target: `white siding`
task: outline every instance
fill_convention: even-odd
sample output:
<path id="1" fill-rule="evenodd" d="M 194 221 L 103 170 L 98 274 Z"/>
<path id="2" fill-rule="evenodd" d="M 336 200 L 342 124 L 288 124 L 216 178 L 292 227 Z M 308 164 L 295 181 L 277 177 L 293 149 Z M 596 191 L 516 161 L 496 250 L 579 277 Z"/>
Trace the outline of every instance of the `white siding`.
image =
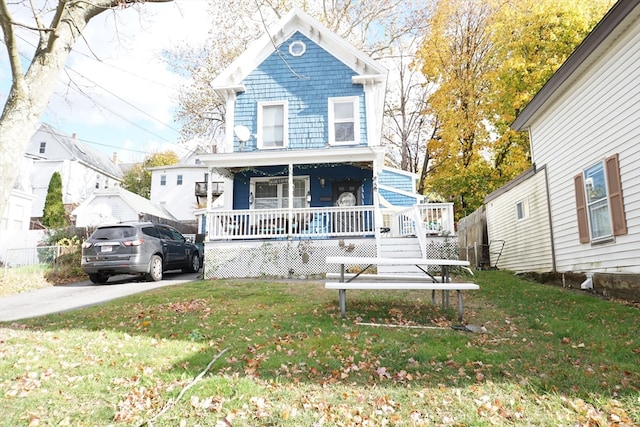
<path id="1" fill-rule="evenodd" d="M 207 168 L 203 166 L 201 167 L 176 167 L 164 169 L 156 169 L 152 171 L 152 178 L 150 200 L 157 205 L 164 206 L 171 214 L 179 220 L 196 220 L 194 212 L 197 208 L 195 193 L 195 182 L 201 182 L 205 181 L 205 175 Z M 166 175 L 166 185 L 160 186 L 160 179 L 161 175 Z M 182 185 L 177 185 L 177 179 L 178 175 L 182 175 Z"/>
<path id="2" fill-rule="evenodd" d="M 80 209 L 76 211 L 76 226 L 81 227 L 86 227 L 119 222 L 124 221 L 134 221 L 138 220 L 138 213 L 118 196 L 97 196 L 90 201 Z"/>
<path id="3" fill-rule="evenodd" d="M 505 242 L 498 264 L 499 268 L 519 272 L 535 271 L 540 272 L 548 272 L 553 270 L 549 221 L 544 170 L 542 170 L 508 191 L 490 200 L 486 206 L 486 217 L 489 240 L 504 240 Z M 516 204 L 521 201 L 527 206 L 528 214 L 524 219 L 517 219 Z M 491 265 L 495 265 L 496 259 L 491 259 Z"/>
<path id="4" fill-rule="evenodd" d="M 619 39 L 562 93 L 558 101 L 550 104 L 543 116 L 535 121 L 531 127 L 534 160 L 537 165 L 545 165 L 548 171 L 551 211 L 558 271 L 640 273 L 640 27 L 640 22 L 636 21 L 628 28 L 629 32 Z M 588 167 L 615 153 L 619 154 L 621 179 L 628 230 L 628 234 L 616 237 L 615 242 L 599 245 L 579 244 L 573 177 Z"/>

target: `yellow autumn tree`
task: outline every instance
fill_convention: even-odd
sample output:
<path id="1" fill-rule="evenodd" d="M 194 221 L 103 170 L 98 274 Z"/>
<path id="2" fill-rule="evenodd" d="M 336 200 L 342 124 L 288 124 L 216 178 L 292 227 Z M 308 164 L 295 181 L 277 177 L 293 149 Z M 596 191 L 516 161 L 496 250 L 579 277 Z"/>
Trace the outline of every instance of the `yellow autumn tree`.
<path id="1" fill-rule="evenodd" d="M 512 179 L 530 166 L 529 142 L 527 136 L 513 132 L 509 127 L 516 115 L 532 98 L 612 5 L 612 0 L 577 0 L 573 1 L 529 0 L 440 0 L 429 20 L 429 31 L 417 56 L 417 61 L 427 81 L 435 86 L 425 113 L 436 118 L 437 127 L 427 149 L 431 156 L 423 184 L 426 191 L 439 194 L 444 198 L 455 202 L 458 217 L 468 214 L 482 204 L 485 195 Z"/>

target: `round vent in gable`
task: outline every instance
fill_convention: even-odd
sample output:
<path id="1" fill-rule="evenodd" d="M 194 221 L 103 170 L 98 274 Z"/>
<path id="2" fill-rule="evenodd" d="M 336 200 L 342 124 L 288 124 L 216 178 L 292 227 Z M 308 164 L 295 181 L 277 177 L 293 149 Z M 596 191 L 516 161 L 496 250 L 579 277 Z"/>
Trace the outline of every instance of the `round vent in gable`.
<path id="1" fill-rule="evenodd" d="M 289 48 L 289 52 L 292 56 L 297 57 L 302 56 L 306 51 L 306 46 L 304 42 L 298 40 L 291 43 L 290 42 Z"/>

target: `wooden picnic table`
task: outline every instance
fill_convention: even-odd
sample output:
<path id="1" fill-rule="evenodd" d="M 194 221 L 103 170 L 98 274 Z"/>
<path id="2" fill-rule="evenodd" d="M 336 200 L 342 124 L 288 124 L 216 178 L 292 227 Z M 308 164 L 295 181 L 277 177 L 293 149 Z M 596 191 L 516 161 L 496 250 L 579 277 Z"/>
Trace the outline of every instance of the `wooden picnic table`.
<path id="1" fill-rule="evenodd" d="M 448 304 L 448 291 L 456 290 L 458 298 L 458 319 L 462 321 L 463 310 L 462 299 L 462 290 L 478 290 L 479 286 L 473 283 L 450 283 L 450 267 L 460 267 L 474 274 L 469 268 L 470 262 L 462 260 L 413 258 L 365 257 L 329 256 L 325 259 L 327 264 L 340 264 L 340 274 L 338 282 L 325 282 L 325 289 L 338 289 L 339 295 L 339 302 L 342 318 L 346 316 L 346 289 L 386 289 L 390 290 L 407 289 L 432 290 L 432 303 L 435 304 L 435 290 L 442 290 L 442 308 L 446 308 Z M 404 278 L 399 274 L 397 279 L 392 280 L 361 282 L 356 280 L 368 269 L 375 265 L 414 265 L 426 274 L 423 281 L 416 280 L 416 276 L 411 276 L 411 280 L 399 281 Z M 428 272 L 428 267 L 439 266 L 442 275 L 438 278 Z M 347 278 L 345 273 L 347 266 L 358 266 L 359 271 Z M 371 278 L 376 275 L 366 275 Z"/>

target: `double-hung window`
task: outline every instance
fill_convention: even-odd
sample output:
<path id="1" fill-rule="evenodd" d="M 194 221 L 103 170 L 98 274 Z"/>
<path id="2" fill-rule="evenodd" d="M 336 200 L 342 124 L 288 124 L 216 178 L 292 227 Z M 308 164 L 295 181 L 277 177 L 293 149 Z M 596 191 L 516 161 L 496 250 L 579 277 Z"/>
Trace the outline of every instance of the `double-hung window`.
<path id="1" fill-rule="evenodd" d="M 598 243 L 612 240 L 614 236 L 626 234 L 627 230 L 622 195 L 618 160 L 618 156 L 614 155 L 589 167 L 574 178 L 579 237 L 581 243 Z"/>
<path id="2" fill-rule="evenodd" d="M 348 97 L 330 98 L 328 108 L 329 134 L 329 142 L 331 145 L 352 144 L 358 144 L 360 140 L 359 107 L 359 97 L 353 97 Z"/>
<path id="3" fill-rule="evenodd" d="M 288 183 L 288 178 L 279 178 L 256 178 L 252 180 L 252 193 L 254 196 L 254 209 L 269 209 L 288 208 L 288 196 L 289 192 Z M 294 178 L 293 205 L 294 208 L 302 208 L 307 207 L 306 202 L 306 196 L 309 186 L 309 180 L 307 176 L 304 178 Z"/>
<path id="4" fill-rule="evenodd" d="M 287 146 L 287 138 L 288 128 L 287 123 L 288 119 L 287 110 L 287 101 L 277 101 L 275 102 L 262 102 L 258 104 L 258 127 L 259 131 L 257 139 L 259 149 L 265 149 L 282 148 Z"/>

